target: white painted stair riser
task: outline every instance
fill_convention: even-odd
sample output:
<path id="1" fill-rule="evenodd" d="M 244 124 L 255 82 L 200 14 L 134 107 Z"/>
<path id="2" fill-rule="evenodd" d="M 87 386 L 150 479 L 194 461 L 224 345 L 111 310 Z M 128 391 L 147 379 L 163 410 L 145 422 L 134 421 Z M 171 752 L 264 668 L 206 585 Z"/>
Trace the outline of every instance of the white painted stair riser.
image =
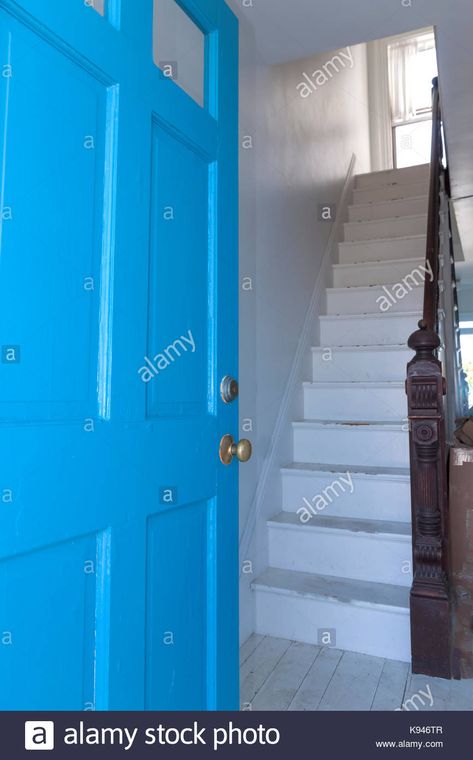
<path id="1" fill-rule="evenodd" d="M 269 523 L 269 566 L 278 568 L 322 575 L 330 575 L 372 582 L 375 575 L 376 582 L 408 586 L 412 585 L 412 544 L 410 536 L 382 536 L 351 532 L 321 529 L 308 525 L 297 528 L 285 527 Z"/>
<path id="2" fill-rule="evenodd" d="M 348 214 L 350 222 L 370 221 L 409 216 L 416 215 L 426 215 L 428 211 L 428 195 L 404 199 L 403 198 L 393 201 L 383 201 L 353 205 L 349 206 Z"/>
<path id="3" fill-rule="evenodd" d="M 355 185 L 356 189 L 376 188 L 384 186 L 388 184 L 396 184 L 403 185 L 421 182 L 428 184 L 430 173 L 430 164 L 424 164 L 420 165 L 398 169 L 393 169 L 357 175 Z"/>
<path id="4" fill-rule="evenodd" d="M 363 346 L 382 345 L 395 345 L 406 346 L 408 336 L 417 329 L 417 324 L 421 316 L 420 312 L 415 313 L 409 312 L 397 314 L 393 312 L 388 314 L 332 316 L 326 316 L 320 317 L 320 329 L 321 345 L 325 347 L 336 346 L 359 346 L 361 354 Z"/>
<path id="5" fill-rule="evenodd" d="M 368 203 L 376 203 L 382 201 L 396 200 L 419 197 L 428 194 L 428 183 L 424 182 L 416 182 L 416 183 L 397 185 L 385 185 L 375 188 L 359 189 L 355 189 L 353 193 L 353 205 Z"/>
<path id="6" fill-rule="evenodd" d="M 427 215 L 421 216 L 411 216 L 403 218 L 391 219 L 386 219 L 377 221 L 348 223 L 344 224 L 344 239 L 346 242 L 351 241 L 365 241 L 375 239 L 402 237 L 425 234 L 427 227 Z"/>
<path id="7" fill-rule="evenodd" d="M 425 275 L 427 269 L 427 277 L 429 270 L 425 266 L 425 254 L 423 257 L 375 262 L 362 262 L 333 265 L 333 288 L 346 287 L 385 286 L 391 284 L 401 283 L 405 280 L 412 283 L 412 276 L 418 272 Z"/>
<path id="8" fill-rule="evenodd" d="M 311 644 L 319 644 L 321 632 L 329 630 L 334 631 L 336 635 L 335 646 L 339 649 L 358 652 L 374 656 L 408 662 L 410 661 L 410 624 L 408 610 L 396 611 L 386 610 L 376 605 L 364 606 L 314 599 L 300 595 L 288 595 L 256 590 L 256 633 L 294 640 Z"/>
<path id="9" fill-rule="evenodd" d="M 408 410 L 404 383 L 375 383 L 359 382 L 355 383 L 305 383 L 303 387 L 304 419 L 313 420 L 324 418 L 343 421 L 348 419 L 360 421 L 373 420 L 387 420 L 399 422 L 407 418 Z"/>
<path id="10" fill-rule="evenodd" d="M 410 495 L 410 480 L 408 476 L 383 474 L 373 475 L 353 472 L 352 467 L 348 466 L 343 473 L 292 469 L 288 468 L 282 470 L 282 509 L 287 512 L 295 512 L 305 506 L 307 501 L 311 504 L 319 504 L 318 497 L 322 496 L 330 505 L 324 509 L 322 513 L 337 517 L 341 517 L 409 522 L 411 518 Z"/>
<path id="11" fill-rule="evenodd" d="M 426 234 L 422 235 L 400 238 L 390 238 L 378 240 L 372 240 L 360 242 L 345 242 L 339 243 L 339 264 L 345 264 L 363 262 L 372 262 L 386 260 L 416 258 L 425 258 L 426 244 Z"/>
<path id="12" fill-rule="evenodd" d="M 340 314 L 393 313 L 421 311 L 423 299 L 425 272 L 419 271 L 406 282 L 392 285 L 360 287 L 333 288 L 327 289 L 327 315 L 333 315 Z"/>
<path id="13" fill-rule="evenodd" d="M 409 348 L 401 346 L 388 347 L 374 346 L 361 348 L 357 347 L 333 348 L 328 348 L 317 347 L 313 349 L 313 381 L 318 382 L 389 381 L 405 382 L 407 364 L 413 357 L 413 353 Z"/>
<path id="14" fill-rule="evenodd" d="M 312 463 L 351 465 L 369 465 L 383 467 L 407 467 L 409 462 L 409 453 L 407 423 L 399 424 L 371 425 L 326 423 L 296 422 L 293 426 L 293 449 L 294 461 L 301 463 L 307 462 Z"/>

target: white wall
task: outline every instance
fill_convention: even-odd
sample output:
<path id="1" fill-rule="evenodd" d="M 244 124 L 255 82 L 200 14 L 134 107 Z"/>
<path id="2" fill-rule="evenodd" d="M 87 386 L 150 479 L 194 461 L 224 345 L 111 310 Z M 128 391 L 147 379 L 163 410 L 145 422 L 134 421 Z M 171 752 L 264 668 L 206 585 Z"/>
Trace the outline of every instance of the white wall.
<path id="1" fill-rule="evenodd" d="M 331 224 L 317 219 L 318 204 L 336 203 L 340 195 L 352 154 L 358 154 L 357 172 L 370 171 L 369 121 L 366 46 L 352 48 L 353 63 L 332 76 L 328 82 L 304 100 L 296 89 L 304 72 L 310 74 L 325 64 L 331 54 L 271 67 L 259 63 L 250 28 L 243 23 L 241 31 L 240 138 L 240 269 L 242 285 L 251 277 L 252 291 L 241 290 L 240 304 L 241 316 L 240 412 L 242 421 L 252 419 L 253 431 L 241 429 L 240 434 L 253 440 L 255 452 L 252 462 L 241 466 L 241 495 L 240 518 L 243 541 L 242 563 L 252 561 L 253 573 L 241 575 L 241 636 L 243 641 L 253 630 L 253 602 L 249 584 L 267 564 L 265 518 L 280 510 L 280 487 L 278 466 L 270 474 L 269 487 L 258 504 L 255 500 L 258 482 L 264 469 L 271 439 L 323 253 L 330 233 Z M 277 452 L 277 466 L 291 459 L 289 430 L 285 430 L 282 447 Z M 248 529 L 256 512 L 258 517 L 253 540 L 248 547 Z"/>
<path id="2" fill-rule="evenodd" d="M 256 187 L 258 174 L 259 135 L 256 128 L 261 118 L 259 97 L 262 91 L 261 82 L 264 75 L 264 67 L 259 67 L 253 31 L 245 20 L 240 19 L 240 94 L 239 116 L 240 150 L 239 154 L 240 166 L 240 348 L 240 436 L 250 438 L 254 446 L 253 458 L 246 465 L 240 465 L 240 541 L 251 507 L 261 465 L 261 455 L 256 437 L 259 429 L 257 418 L 257 403 L 258 371 L 256 347 L 258 281 L 256 276 L 258 256 L 258 225 L 262 223 L 259 218 Z M 240 599 L 240 637 L 243 642 L 254 631 L 254 613 L 251 596 L 247 582 L 254 576 L 242 576 Z M 254 147 L 245 149 L 241 145 L 247 144 L 249 139 Z M 250 286 L 251 290 L 243 289 Z"/>

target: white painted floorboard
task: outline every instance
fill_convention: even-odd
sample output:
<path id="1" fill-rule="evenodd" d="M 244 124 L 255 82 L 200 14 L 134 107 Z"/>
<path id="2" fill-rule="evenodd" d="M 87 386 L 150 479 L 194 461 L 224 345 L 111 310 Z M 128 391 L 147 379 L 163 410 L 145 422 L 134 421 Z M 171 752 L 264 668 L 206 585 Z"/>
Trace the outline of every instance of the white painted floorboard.
<path id="1" fill-rule="evenodd" d="M 307 673 L 313 664 L 321 649 L 310 645 L 293 641 L 261 689 L 254 698 L 252 706 L 253 710 L 274 710 L 283 711 L 287 710 L 302 684 Z"/>
<path id="2" fill-rule="evenodd" d="M 240 687 L 240 699 L 242 708 L 253 703 L 254 699 L 276 667 L 287 650 L 291 645 L 291 641 L 270 637 L 262 637 L 256 648 L 250 656 L 245 661 L 241 668 Z"/>
<path id="3" fill-rule="evenodd" d="M 411 674 L 409 666 L 405 663 L 336 649 L 305 644 L 254 634 L 241 646 L 241 706 L 243 710 L 266 711 L 410 711 L 473 711 L 473 680 L 451 681 Z"/>

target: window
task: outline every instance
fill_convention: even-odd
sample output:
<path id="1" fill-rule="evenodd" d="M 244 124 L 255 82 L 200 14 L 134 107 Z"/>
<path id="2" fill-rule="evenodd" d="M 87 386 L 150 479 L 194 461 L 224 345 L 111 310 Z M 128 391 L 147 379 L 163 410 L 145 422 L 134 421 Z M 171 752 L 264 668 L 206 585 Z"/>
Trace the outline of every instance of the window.
<path id="1" fill-rule="evenodd" d="M 164 76 L 170 78 L 200 105 L 204 106 L 204 93 L 205 35 L 194 22 L 174 0 L 154 0 L 153 45 L 153 58 L 155 63 L 161 70 Z"/>
<path id="2" fill-rule="evenodd" d="M 473 322 L 467 322 L 460 322 L 460 336 L 463 368 L 465 372 L 469 388 L 469 406 L 473 407 Z"/>
<path id="3" fill-rule="evenodd" d="M 416 36 L 406 37 L 388 46 L 389 81 L 394 150 L 394 165 L 398 168 L 430 162 L 432 122 L 432 103 L 431 99 L 432 81 L 437 75 L 437 64 L 434 33 L 430 32 Z"/>

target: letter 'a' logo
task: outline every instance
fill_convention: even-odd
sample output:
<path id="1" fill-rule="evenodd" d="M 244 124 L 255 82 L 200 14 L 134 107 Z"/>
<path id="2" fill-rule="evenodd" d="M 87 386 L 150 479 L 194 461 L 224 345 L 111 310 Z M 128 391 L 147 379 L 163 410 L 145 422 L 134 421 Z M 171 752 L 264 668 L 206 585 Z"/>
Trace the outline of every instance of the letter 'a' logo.
<path id="1" fill-rule="evenodd" d="M 54 721 L 25 721 L 25 750 L 54 750 Z"/>

